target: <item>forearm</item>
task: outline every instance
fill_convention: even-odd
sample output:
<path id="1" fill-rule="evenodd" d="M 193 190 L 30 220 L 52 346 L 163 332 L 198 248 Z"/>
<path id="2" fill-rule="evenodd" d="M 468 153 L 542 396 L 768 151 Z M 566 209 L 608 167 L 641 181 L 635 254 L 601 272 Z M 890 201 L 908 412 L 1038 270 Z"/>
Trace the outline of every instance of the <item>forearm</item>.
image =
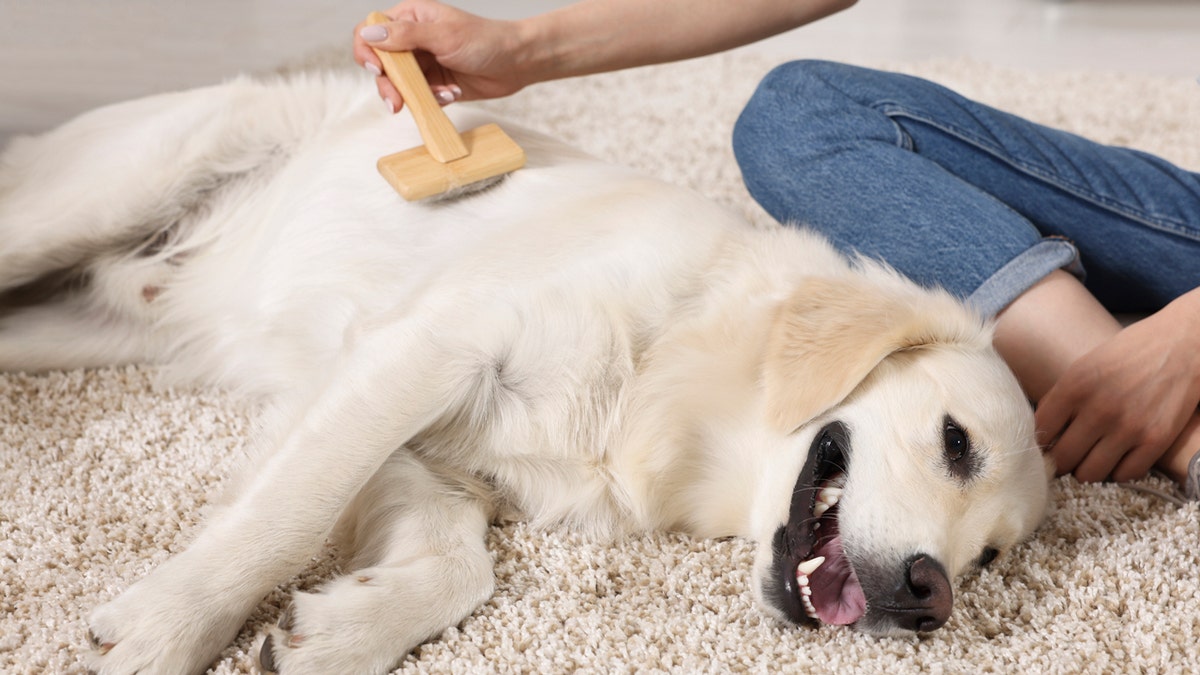
<path id="1" fill-rule="evenodd" d="M 523 48 L 519 61 L 527 81 L 543 81 L 697 57 L 748 44 L 809 23 L 853 5 L 855 0 L 584 0 L 564 8 L 519 21 L 517 26 Z"/>

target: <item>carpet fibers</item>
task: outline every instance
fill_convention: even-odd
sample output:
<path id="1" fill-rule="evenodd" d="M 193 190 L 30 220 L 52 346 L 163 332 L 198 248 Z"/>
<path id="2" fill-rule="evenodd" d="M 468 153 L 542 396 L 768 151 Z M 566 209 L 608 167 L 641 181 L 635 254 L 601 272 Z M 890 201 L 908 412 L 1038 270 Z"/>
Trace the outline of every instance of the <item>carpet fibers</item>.
<path id="1" fill-rule="evenodd" d="M 422 647 L 400 664 L 399 672 L 530 672 L 1073 673 L 1200 673 L 1200 532 L 1196 505 L 1180 508 L 1158 497 L 1111 485 L 1087 485 L 1063 478 L 1054 484 L 1054 510 L 1032 541 L 958 585 L 955 614 L 944 629 L 917 639 L 873 639 L 842 629 L 800 630 L 767 619 L 753 604 L 749 583 L 753 549 L 742 540 L 703 541 L 661 532 L 607 543 L 516 524 L 492 529 L 489 542 L 496 562 L 497 594 L 473 616 Z M 86 614 L 184 546 L 244 450 L 250 414 L 218 391 L 158 390 L 152 367 L 135 367 L 38 375 L 0 374 L 0 673 L 81 673 Z M 542 85 L 488 106 L 602 156 L 698 189 L 761 224 L 768 219 L 745 195 L 729 146 L 730 129 L 740 107 L 770 65 L 757 57 L 727 54 L 691 62 Z M 1091 73 L 1030 73 L 956 61 L 892 65 L 894 69 L 928 77 L 1004 109 L 1111 143 L 1134 146 L 1200 168 L 1200 88 L 1194 80 Z M 337 557 L 327 550 L 308 570 L 264 599 L 240 635 L 213 666 L 213 673 L 252 673 L 251 642 L 297 588 L 312 588 L 337 571 Z M 1164 481 L 1151 477 L 1142 484 L 1170 490 Z"/>

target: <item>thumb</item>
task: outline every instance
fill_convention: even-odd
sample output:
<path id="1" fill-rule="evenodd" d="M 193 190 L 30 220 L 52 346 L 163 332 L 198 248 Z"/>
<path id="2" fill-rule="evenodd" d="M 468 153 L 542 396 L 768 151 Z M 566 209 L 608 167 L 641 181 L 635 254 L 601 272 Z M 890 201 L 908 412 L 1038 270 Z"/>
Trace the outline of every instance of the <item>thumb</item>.
<path id="1" fill-rule="evenodd" d="M 441 40 L 437 39 L 442 33 L 441 27 L 435 23 L 400 20 L 366 25 L 361 28 L 358 35 L 368 47 L 385 51 L 425 51 L 436 57 L 440 56 L 438 47 Z"/>

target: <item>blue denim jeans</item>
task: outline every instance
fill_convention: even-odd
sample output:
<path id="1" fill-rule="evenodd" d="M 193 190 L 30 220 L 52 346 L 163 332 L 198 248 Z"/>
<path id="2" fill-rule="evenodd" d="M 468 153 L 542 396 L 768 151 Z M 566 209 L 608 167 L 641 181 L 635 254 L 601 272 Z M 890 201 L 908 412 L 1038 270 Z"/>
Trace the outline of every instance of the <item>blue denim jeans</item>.
<path id="1" fill-rule="evenodd" d="M 841 250 L 881 258 L 919 283 L 941 286 L 967 300 L 986 316 L 992 316 L 1054 269 L 1072 270 L 1107 308 L 1115 312 L 1152 312 L 1200 283 L 1200 176 L 1142 152 L 1099 144 L 975 103 L 931 82 L 907 76 L 818 61 L 800 61 L 779 66 L 765 78 L 737 121 L 733 147 L 750 194 L 780 222 L 805 224 L 825 233 Z"/>

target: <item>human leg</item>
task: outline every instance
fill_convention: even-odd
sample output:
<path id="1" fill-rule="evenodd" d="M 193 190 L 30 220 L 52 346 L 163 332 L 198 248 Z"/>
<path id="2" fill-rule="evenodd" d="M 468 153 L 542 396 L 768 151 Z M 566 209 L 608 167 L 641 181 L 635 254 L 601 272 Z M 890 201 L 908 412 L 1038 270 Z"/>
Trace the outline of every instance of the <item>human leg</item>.
<path id="1" fill-rule="evenodd" d="M 977 104 L 935 84 L 915 78 L 836 64 L 810 61 L 785 64 L 768 75 L 738 121 L 733 143 L 750 192 L 780 222 L 804 222 L 826 233 L 840 248 L 882 258 L 921 283 L 940 285 L 967 299 L 991 316 L 1054 269 L 1071 265 L 1078 249 L 1087 265 L 1087 286 L 1111 311 L 1152 311 L 1200 284 L 1200 267 L 1192 263 L 1200 253 L 1200 177 L 1145 153 L 1102 145 Z"/>
<path id="2" fill-rule="evenodd" d="M 1106 309 L 1154 311 L 1200 283 L 1200 179 L 1157 158 L 1126 149 L 1106 147 L 987 108 L 923 80 L 834 64 L 807 62 L 783 66 L 766 79 L 737 124 L 735 150 L 752 194 L 779 220 L 805 222 L 828 234 L 840 248 L 882 258 L 920 282 L 940 285 L 971 301 L 985 315 L 1001 312 L 996 342 L 1033 399 L 1040 400 L 1075 361 L 1115 336 L 1121 328 Z M 1200 446 L 1200 422 L 1192 405 L 1191 420 L 1173 420 L 1172 432 L 1183 431 L 1157 448 L 1159 465 L 1182 483 L 1188 461 Z M 1088 264 L 1088 288 L 1056 269 L 1075 267 L 1078 246 Z M 1125 461 L 1118 473 L 1144 473 L 1151 464 L 1138 452 L 1140 463 Z"/>

